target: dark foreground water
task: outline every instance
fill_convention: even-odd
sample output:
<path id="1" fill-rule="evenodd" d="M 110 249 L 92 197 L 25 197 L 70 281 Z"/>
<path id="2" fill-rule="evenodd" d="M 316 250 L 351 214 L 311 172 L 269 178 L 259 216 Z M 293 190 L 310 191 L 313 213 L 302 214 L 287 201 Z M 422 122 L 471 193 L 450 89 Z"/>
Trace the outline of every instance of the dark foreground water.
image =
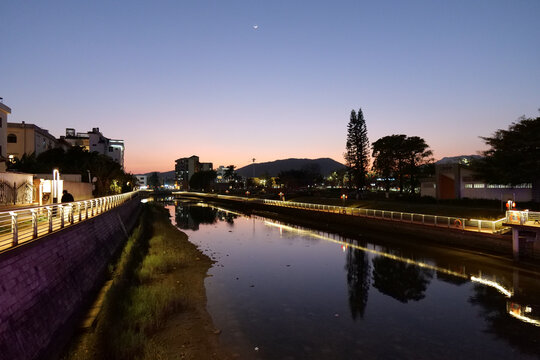
<path id="1" fill-rule="evenodd" d="M 216 327 L 221 330 L 220 341 L 245 359 L 540 359 L 540 274 L 513 268 L 510 263 L 485 257 L 448 250 L 375 245 L 367 238 L 351 239 L 280 223 L 260 217 L 248 217 L 216 208 L 179 202 L 169 209 L 174 212 L 176 225 L 187 233 L 191 241 L 216 261 L 206 281 L 208 308 Z"/>

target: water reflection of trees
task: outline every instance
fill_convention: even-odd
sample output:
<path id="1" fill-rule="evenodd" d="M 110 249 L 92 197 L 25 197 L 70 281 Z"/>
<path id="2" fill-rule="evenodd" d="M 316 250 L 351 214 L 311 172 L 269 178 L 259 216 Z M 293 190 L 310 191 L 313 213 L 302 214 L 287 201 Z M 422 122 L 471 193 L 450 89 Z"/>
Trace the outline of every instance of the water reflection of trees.
<path id="1" fill-rule="evenodd" d="M 194 205 L 192 204 L 177 204 L 175 210 L 177 226 L 182 229 L 198 230 L 200 224 L 213 224 L 218 221 L 224 221 L 233 226 L 235 220 L 238 216 L 234 214 L 211 207 Z"/>
<path id="2" fill-rule="evenodd" d="M 367 304 L 371 278 L 370 277 L 370 267 L 369 258 L 364 251 L 354 248 L 348 248 L 346 255 L 346 264 L 348 288 L 349 304 L 353 320 L 356 320 L 357 316 L 363 317 L 365 309 Z"/>
<path id="3" fill-rule="evenodd" d="M 480 315 L 486 320 L 488 325 L 485 331 L 507 341 L 510 345 L 519 349 L 519 351 L 527 354 L 539 356 L 540 352 L 540 327 L 533 326 L 513 318 L 507 312 L 507 298 L 503 297 L 496 289 L 487 286 L 479 285 L 474 285 L 474 294 L 469 300 L 471 304 L 480 306 Z"/>
<path id="4" fill-rule="evenodd" d="M 397 261 L 386 257 L 378 256 L 373 259 L 373 286 L 379 290 L 383 294 L 388 295 L 401 302 L 406 303 L 411 300 L 417 301 L 425 298 L 425 292 L 433 276 L 433 270 L 421 268 L 413 264 Z"/>

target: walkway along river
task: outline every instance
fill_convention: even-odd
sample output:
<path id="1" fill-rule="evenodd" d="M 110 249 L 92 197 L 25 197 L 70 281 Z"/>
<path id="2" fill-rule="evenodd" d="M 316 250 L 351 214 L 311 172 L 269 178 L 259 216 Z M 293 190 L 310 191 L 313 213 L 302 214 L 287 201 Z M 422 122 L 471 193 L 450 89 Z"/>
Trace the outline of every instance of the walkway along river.
<path id="1" fill-rule="evenodd" d="M 178 227 L 189 235 L 190 240 L 216 261 L 206 281 L 208 308 L 216 327 L 221 330 L 220 341 L 243 358 L 278 359 L 374 358 L 381 359 L 487 358 L 496 359 L 531 359 L 540 357 L 540 294 L 539 273 L 514 267 L 508 261 L 436 247 L 408 247 L 404 245 L 381 245 L 366 237 L 346 238 L 278 222 L 258 216 L 246 216 L 234 211 L 179 200 L 169 208 Z"/>

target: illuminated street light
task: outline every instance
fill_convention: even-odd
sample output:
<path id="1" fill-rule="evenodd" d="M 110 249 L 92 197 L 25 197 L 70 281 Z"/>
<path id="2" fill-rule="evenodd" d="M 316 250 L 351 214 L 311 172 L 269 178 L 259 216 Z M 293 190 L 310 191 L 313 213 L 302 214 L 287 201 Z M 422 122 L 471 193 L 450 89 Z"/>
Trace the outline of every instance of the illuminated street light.
<path id="1" fill-rule="evenodd" d="M 59 171 L 58 169 L 54 169 L 52 174 L 53 176 L 52 185 L 53 199 L 53 203 L 58 203 L 59 201 L 59 188 L 60 176 Z"/>

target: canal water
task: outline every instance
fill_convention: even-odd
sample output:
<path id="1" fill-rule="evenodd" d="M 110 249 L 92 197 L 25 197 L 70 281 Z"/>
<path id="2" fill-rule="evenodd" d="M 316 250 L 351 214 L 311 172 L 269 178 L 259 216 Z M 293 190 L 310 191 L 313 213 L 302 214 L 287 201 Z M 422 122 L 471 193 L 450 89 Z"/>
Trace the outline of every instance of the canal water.
<path id="1" fill-rule="evenodd" d="M 511 262 L 473 254 L 437 248 L 380 245 L 363 236 L 353 239 L 283 223 L 257 216 L 249 216 L 202 204 L 178 202 L 169 207 L 176 225 L 189 235 L 190 240 L 215 261 L 206 281 L 208 308 L 216 327 L 221 330 L 220 341 L 243 359 L 540 359 L 540 274 L 512 267 Z"/>

